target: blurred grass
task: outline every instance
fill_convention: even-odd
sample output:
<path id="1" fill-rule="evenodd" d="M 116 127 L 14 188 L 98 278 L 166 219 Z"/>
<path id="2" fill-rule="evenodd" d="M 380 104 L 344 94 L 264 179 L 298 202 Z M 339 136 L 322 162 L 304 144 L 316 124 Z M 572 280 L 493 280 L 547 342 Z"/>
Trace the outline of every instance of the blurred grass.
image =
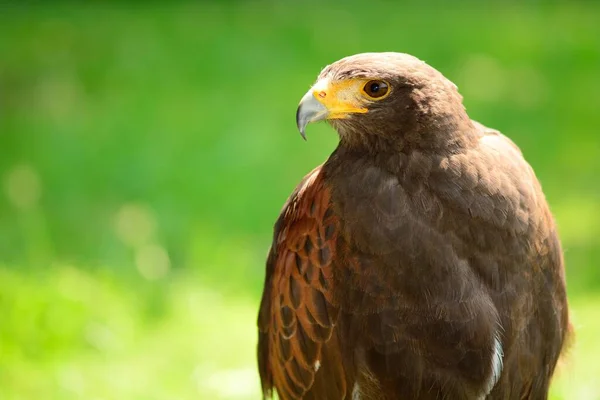
<path id="1" fill-rule="evenodd" d="M 365 3 L 352 0 L 343 6 L 325 2 L 253 2 L 89 3 L 0 3 L 0 316 L 0 399 L 44 398 L 147 399 L 182 398 L 257 398 L 258 384 L 254 366 L 255 317 L 272 225 L 285 199 L 302 176 L 329 155 L 337 139 L 327 126 L 312 127 L 307 145 L 296 134 L 294 114 L 298 100 L 324 65 L 353 52 L 394 50 L 412 53 L 435 66 L 458 85 L 471 117 L 506 133 L 519 145 L 539 176 L 560 226 L 568 268 L 569 292 L 579 330 L 576 344 L 553 389 L 554 399 L 600 399 L 593 373 L 597 353 L 600 263 L 600 112 L 600 4 L 591 2 L 454 3 Z"/>
<path id="2" fill-rule="evenodd" d="M 147 284 L 118 277 L 106 272 L 93 273 L 68 265 L 57 265 L 43 272 L 32 272 L 26 276 L 12 268 L 0 268 L 0 307 L 3 311 L 0 335 L 0 399 L 50 399 L 83 398 L 87 399 L 258 398 L 258 385 L 254 362 L 256 336 L 254 328 L 256 306 L 247 298 L 228 299 L 213 289 L 202 288 L 193 275 L 174 276 L 159 285 Z"/>

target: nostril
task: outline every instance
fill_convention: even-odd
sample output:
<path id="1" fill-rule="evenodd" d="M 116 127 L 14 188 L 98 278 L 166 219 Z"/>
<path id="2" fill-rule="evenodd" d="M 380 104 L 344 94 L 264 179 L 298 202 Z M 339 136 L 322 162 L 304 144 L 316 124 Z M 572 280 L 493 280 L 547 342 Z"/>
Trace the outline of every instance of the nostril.
<path id="1" fill-rule="evenodd" d="M 318 94 L 319 97 L 321 98 L 325 98 L 327 95 L 325 91 L 320 91 Z"/>

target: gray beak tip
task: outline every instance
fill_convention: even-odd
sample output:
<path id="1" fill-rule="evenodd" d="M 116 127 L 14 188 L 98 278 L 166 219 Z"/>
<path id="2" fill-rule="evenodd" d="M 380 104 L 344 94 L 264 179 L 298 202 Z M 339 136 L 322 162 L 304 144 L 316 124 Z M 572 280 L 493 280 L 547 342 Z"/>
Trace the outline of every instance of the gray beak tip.
<path id="1" fill-rule="evenodd" d="M 306 141 L 306 135 L 305 130 L 307 123 L 304 119 L 303 121 L 301 110 L 301 107 L 299 106 L 296 113 L 296 121 L 297 127 L 303 139 Z"/>
<path id="2" fill-rule="evenodd" d="M 306 140 L 305 130 L 307 125 L 313 122 L 325 120 L 328 115 L 328 111 L 325 106 L 315 99 L 310 89 L 301 100 L 296 113 L 296 121 L 298 129 L 304 140 Z"/>

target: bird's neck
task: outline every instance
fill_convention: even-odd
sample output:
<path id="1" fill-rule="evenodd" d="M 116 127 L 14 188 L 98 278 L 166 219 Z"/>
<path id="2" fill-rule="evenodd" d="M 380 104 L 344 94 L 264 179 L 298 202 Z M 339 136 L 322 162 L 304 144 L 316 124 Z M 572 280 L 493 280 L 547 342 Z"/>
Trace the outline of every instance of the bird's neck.
<path id="1" fill-rule="evenodd" d="M 476 145 L 478 138 L 477 129 L 468 117 L 464 119 L 449 118 L 439 115 L 434 117 L 424 116 L 419 124 L 412 126 L 398 125 L 389 127 L 390 131 L 383 135 L 366 131 L 345 131 L 344 128 L 338 129 L 340 138 L 339 151 L 357 154 L 367 157 L 379 159 L 388 155 L 393 157 L 396 153 L 408 155 L 414 152 L 434 153 L 443 156 L 460 153 Z"/>

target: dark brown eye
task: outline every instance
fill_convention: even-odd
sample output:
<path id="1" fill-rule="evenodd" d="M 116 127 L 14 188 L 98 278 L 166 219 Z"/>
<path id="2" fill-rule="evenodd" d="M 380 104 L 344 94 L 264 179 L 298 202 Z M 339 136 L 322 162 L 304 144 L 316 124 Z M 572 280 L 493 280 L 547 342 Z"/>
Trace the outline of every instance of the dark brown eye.
<path id="1" fill-rule="evenodd" d="M 387 83 L 383 81 L 376 80 L 372 80 L 367 82 L 363 88 L 364 92 L 371 98 L 380 98 L 386 95 L 389 91 L 389 87 Z"/>

